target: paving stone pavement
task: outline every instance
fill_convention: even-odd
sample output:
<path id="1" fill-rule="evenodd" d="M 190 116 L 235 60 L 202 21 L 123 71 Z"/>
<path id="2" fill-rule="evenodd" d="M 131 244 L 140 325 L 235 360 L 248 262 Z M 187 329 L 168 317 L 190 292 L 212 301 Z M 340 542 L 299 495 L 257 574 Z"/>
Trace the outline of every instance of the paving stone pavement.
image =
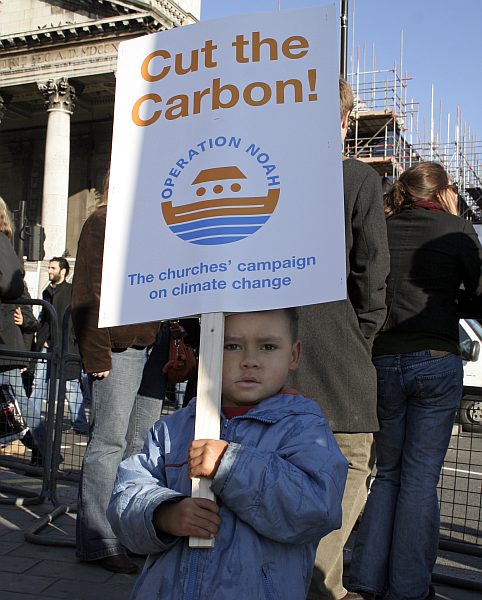
<path id="1" fill-rule="evenodd" d="M 73 545 L 53 545 L 58 544 L 72 544 L 75 538 L 75 512 L 63 512 L 34 535 L 41 537 L 48 545 L 33 543 L 25 540 L 25 533 L 30 531 L 55 508 L 48 499 L 41 504 L 30 504 L 29 500 L 15 504 L 5 504 L 5 498 L 13 496 L 4 491 L 6 485 L 37 492 L 41 490 L 40 479 L 15 472 L 0 465 L 0 600 L 128 600 L 136 575 L 113 574 L 93 564 L 77 562 Z M 471 590 L 435 583 L 438 600 L 479 600 L 482 588 Z M 458 563 L 458 575 L 465 570 L 473 578 L 474 570 L 479 572 L 476 578 L 482 587 L 480 558 L 459 555 L 450 559 Z M 66 505 L 75 506 L 77 490 L 75 484 L 59 482 L 57 486 L 57 498 Z M 437 572 L 444 572 L 443 560 L 437 563 Z M 141 568 L 142 558 L 134 558 Z M 261 600 L 247 598 L 239 600 Z"/>
<path id="2" fill-rule="evenodd" d="M 2 500 L 13 495 L 0 491 L 0 600 L 57 600 L 61 599 L 74 600 L 128 600 L 135 579 L 134 575 L 113 574 L 93 564 L 77 562 L 74 546 L 49 545 L 58 543 L 67 544 L 72 543 L 75 538 L 75 513 L 63 513 L 34 534 L 50 544 L 48 545 L 27 542 L 24 534 L 55 509 L 49 499 L 41 504 L 20 503 L 14 504 L 2 504 Z M 0 466 L 0 489 L 7 485 L 39 492 L 41 488 L 41 480 L 17 473 Z M 76 486 L 59 483 L 57 487 L 58 498 L 67 505 L 75 505 Z M 142 568 L 143 559 L 134 559 Z"/>

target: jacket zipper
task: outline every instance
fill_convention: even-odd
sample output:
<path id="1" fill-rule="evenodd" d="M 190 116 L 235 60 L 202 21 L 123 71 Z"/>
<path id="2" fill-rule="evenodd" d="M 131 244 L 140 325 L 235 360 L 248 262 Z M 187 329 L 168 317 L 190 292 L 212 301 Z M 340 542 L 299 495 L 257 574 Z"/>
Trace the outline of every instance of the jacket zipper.
<path id="1" fill-rule="evenodd" d="M 262 574 L 263 586 L 265 593 L 266 599 L 269 600 L 274 600 L 273 591 L 273 587 L 271 579 L 268 572 L 266 571 L 264 567 L 262 569 Z"/>
<path id="2" fill-rule="evenodd" d="M 231 439 L 230 430 L 233 429 L 229 426 L 235 421 L 246 420 L 251 420 L 260 422 L 268 424 L 273 424 L 275 421 L 266 418 L 246 415 L 247 416 L 237 416 L 230 419 L 223 418 L 224 421 L 221 429 L 221 433 L 220 437 L 224 440 L 229 442 L 230 441 L 235 441 Z"/>
<path id="3" fill-rule="evenodd" d="M 186 593 L 185 600 L 195 600 L 194 592 L 198 576 L 199 564 L 200 558 L 200 554 L 201 550 L 190 549 L 191 555 L 191 563 L 188 574 L 188 583 Z"/>

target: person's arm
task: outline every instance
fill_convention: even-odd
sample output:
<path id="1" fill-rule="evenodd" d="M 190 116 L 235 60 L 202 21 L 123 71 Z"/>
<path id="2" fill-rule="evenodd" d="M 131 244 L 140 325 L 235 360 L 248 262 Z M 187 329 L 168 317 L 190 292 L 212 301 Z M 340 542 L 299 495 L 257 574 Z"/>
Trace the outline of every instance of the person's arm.
<path id="1" fill-rule="evenodd" d="M 41 352 L 50 336 L 50 312 L 43 306 L 38 317 L 39 323 L 39 328 L 36 333 L 35 340 L 35 351 Z M 42 291 L 42 300 L 51 303 L 47 291 L 48 286 Z"/>
<path id="2" fill-rule="evenodd" d="M 37 332 L 40 326 L 39 320 L 35 317 L 31 308 L 29 305 L 20 305 L 15 313 L 20 312 L 21 317 L 21 321 L 22 321 L 19 325 L 23 333 L 27 333 L 28 334 Z"/>
<path id="3" fill-rule="evenodd" d="M 360 184 L 353 210 L 351 223 L 353 242 L 349 257 L 349 272 L 347 284 L 349 299 L 357 315 L 359 326 L 365 338 L 371 341 L 384 322 L 386 314 L 385 296 L 386 292 L 386 281 L 390 268 L 390 264 L 385 217 L 383 209 L 383 200 L 380 179 L 375 170 L 367 173 L 365 178 Z"/>
<path id="4" fill-rule="evenodd" d="M 105 209 L 99 209 L 85 223 L 79 239 L 75 270 L 72 285 L 71 315 L 76 337 L 86 373 L 107 375 L 111 368 L 111 342 L 108 328 L 99 328 L 98 323 L 102 274 L 103 253 L 105 232 Z"/>
<path id="5" fill-rule="evenodd" d="M 22 304 L 16 308 L 14 316 L 14 321 L 21 329 L 22 333 L 30 334 L 38 331 L 40 327 L 40 321 L 33 315 L 32 305 Z M 24 300 L 31 300 L 31 297 L 25 284 L 24 289 L 21 299 Z"/>
<path id="6" fill-rule="evenodd" d="M 0 235 L 0 300 L 6 301 L 18 298 L 23 293 L 24 285 L 20 262 L 16 254 L 10 241 L 2 232 Z"/>
<path id="7" fill-rule="evenodd" d="M 462 244 L 461 258 L 463 274 L 462 276 L 464 287 L 467 293 L 477 297 L 480 302 L 482 294 L 482 248 L 476 232 L 473 226 L 469 221 L 465 221 L 461 238 Z"/>
<path id="8" fill-rule="evenodd" d="M 124 546 L 137 554 L 159 553 L 167 550 L 178 541 L 179 537 L 159 530 L 158 509 L 163 505 L 181 501 L 186 497 L 176 491 L 168 488 L 165 474 L 164 423 L 157 423 L 148 434 L 142 453 L 130 457 L 122 462 L 118 469 L 116 481 L 107 512 L 107 516 L 114 532 Z"/>
<path id="9" fill-rule="evenodd" d="M 211 485 L 211 489 L 221 501 L 241 519 L 250 525 L 261 535 L 278 542 L 300 544 L 316 541 L 331 531 L 341 526 L 341 504 L 347 472 L 347 462 L 339 450 L 331 431 L 322 417 L 308 415 L 292 417 L 291 429 L 283 437 L 283 442 L 276 451 L 263 451 L 251 446 L 229 443 L 222 456 Z"/>

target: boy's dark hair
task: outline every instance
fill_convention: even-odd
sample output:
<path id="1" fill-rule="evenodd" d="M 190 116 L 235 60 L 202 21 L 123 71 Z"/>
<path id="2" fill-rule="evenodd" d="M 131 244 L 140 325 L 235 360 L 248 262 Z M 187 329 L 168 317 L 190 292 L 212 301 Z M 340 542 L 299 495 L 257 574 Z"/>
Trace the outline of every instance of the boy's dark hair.
<path id="1" fill-rule="evenodd" d="M 58 262 L 60 270 L 65 269 L 65 276 L 66 278 L 69 273 L 70 267 L 68 261 L 63 257 L 52 257 L 49 262 Z"/>
<path id="2" fill-rule="evenodd" d="M 298 340 L 298 313 L 296 307 L 291 307 L 283 309 L 287 317 L 289 324 L 290 332 L 293 343 Z"/>

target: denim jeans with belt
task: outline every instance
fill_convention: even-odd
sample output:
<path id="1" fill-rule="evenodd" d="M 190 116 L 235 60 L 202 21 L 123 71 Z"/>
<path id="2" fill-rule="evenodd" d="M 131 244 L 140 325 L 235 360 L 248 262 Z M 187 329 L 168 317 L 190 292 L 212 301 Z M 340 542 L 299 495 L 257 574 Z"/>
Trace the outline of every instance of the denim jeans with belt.
<path id="1" fill-rule="evenodd" d="M 140 450 L 150 427 L 159 419 L 162 406 L 160 400 L 137 395 L 147 357 L 146 350 L 129 348 L 124 351 L 112 353 L 112 368 L 107 378 L 93 381 L 91 415 L 91 432 L 89 442 L 84 456 L 79 496 L 77 523 L 77 557 L 84 561 L 95 560 L 126 552 L 114 534 L 106 518 L 106 510 L 112 491 L 118 466 L 122 459 Z"/>
<path id="2" fill-rule="evenodd" d="M 439 507 L 436 488 L 450 439 L 455 413 L 462 397 L 463 379 L 462 362 L 460 356 L 437 351 L 426 350 L 403 354 L 378 356 L 374 358 L 378 381 L 378 412 L 380 431 L 375 434 L 377 471 L 357 534 L 350 569 L 350 589 L 381 594 L 388 592 L 389 598 L 395 600 L 422 600 L 427 594 L 437 554 L 439 531 Z"/>

